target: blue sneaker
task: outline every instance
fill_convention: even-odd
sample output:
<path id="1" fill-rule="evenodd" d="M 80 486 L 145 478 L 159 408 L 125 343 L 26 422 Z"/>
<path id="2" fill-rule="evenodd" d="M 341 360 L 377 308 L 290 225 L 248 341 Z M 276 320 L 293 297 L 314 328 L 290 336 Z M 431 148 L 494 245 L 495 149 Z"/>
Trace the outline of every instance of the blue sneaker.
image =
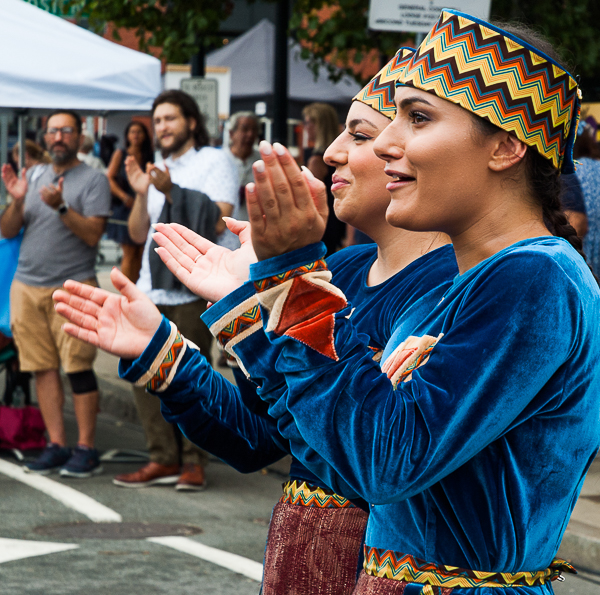
<path id="1" fill-rule="evenodd" d="M 35 473 L 41 475 L 47 475 L 63 466 L 71 457 L 72 453 L 70 448 L 61 446 L 54 443 L 49 443 L 42 452 L 40 456 L 35 461 L 25 464 L 23 468 L 27 472 Z"/>
<path id="2" fill-rule="evenodd" d="M 99 454 L 96 449 L 78 445 L 73 450 L 72 456 L 68 460 L 61 468 L 59 474 L 63 477 L 88 478 L 94 475 L 100 474 L 103 470 L 99 458 Z"/>

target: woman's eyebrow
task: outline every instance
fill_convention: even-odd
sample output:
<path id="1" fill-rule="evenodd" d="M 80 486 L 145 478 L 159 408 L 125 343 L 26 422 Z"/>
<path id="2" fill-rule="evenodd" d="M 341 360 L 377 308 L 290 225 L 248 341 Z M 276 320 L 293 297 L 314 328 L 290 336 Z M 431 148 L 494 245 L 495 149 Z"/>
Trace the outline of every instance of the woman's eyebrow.
<path id="1" fill-rule="evenodd" d="M 409 97 L 402 99 L 398 107 L 403 110 L 415 103 L 422 103 L 433 107 L 431 103 L 426 100 L 422 98 L 417 96 Z"/>
<path id="2" fill-rule="evenodd" d="M 347 125 L 348 128 L 352 128 L 355 127 L 360 124 L 366 124 L 372 127 L 372 128 L 376 128 L 376 125 L 370 121 L 366 119 L 362 118 L 358 118 L 350 121 Z"/>

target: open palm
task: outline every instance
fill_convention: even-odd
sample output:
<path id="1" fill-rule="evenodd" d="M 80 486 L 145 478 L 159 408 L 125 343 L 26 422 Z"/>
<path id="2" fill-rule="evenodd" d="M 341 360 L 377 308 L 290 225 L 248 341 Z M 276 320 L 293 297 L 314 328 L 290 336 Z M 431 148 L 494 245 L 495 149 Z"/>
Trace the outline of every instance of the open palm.
<path id="1" fill-rule="evenodd" d="M 149 174 L 143 171 L 134 157 L 130 155 L 125 158 L 125 169 L 128 181 L 132 189 L 137 193 L 142 195 L 147 194 L 150 183 L 150 178 Z"/>
<path id="2" fill-rule="evenodd" d="M 20 200 L 24 199 L 28 188 L 28 184 L 25 175 L 25 169 L 22 170 L 22 174 L 20 178 L 16 175 L 13 169 L 9 164 L 3 164 L 1 172 L 4 183 L 9 194 L 16 200 Z"/>
<path id="3" fill-rule="evenodd" d="M 71 335 L 94 345 L 112 354 L 123 358 L 132 359 L 139 357 L 150 342 L 161 323 L 162 315 L 148 297 L 139 290 L 116 268 L 111 271 L 111 281 L 120 294 L 111 293 L 101 289 L 70 280 L 64 283 L 65 290 L 56 290 L 53 295 L 57 312 L 70 321 L 63 326 L 64 331 Z"/>
<path id="4" fill-rule="evenodd" d="M 250 237 L 249 223 L 226 218 L 227 227 L 234 233 L 239 235 L 241 247 L 233 251 L 217 245 L 179 224 L 156 224 L 153 238 L 159 246 L 157 252 L 170 271 L 192 292 L 211 302 L 215 302 L 242 285 L 249 278 L 249 265 L 256 261 Z"/>

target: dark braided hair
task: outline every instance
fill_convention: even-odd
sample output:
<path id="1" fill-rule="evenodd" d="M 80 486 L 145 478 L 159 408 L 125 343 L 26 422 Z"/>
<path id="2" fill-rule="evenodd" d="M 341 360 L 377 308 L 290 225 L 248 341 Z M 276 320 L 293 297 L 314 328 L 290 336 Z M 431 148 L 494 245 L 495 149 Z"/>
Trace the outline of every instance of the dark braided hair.
<path id="1" fill-rule="evenodd" d="M 552 235 L 563 238 L 581 255 L 592 271 L 596 280 L 600 284 L 585 255 L 581 238 L 577 234 L 573 226 L 569 223 L 561 202 L 562 187 L 560 177 L 560 172 L 551 162 L 532 147 L 527 147 L 524 159 L 525 175 L 531 195 L 542 208 L 544 223 Z M 528 43 L 554 60 L 562 66 L 564 70 L 570 71 L 570 67 L 546 39 L 525 25 L 513 23 L 499 23 L 493 23 Z M 478 130 L 485 135 L 494 134 L 502 130 L 487 120 L 478 116 L 474 117 Z"/>

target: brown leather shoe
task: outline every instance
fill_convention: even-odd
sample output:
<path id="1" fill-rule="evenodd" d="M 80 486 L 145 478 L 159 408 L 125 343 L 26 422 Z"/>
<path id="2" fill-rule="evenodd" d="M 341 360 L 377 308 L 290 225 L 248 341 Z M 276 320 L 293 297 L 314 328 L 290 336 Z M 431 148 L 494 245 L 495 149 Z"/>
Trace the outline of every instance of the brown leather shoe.
<path id="1" fill-rule="evenodd" d="M 205 479 L 204 468 L 198 464 L 187 463 L 183 465 L 182 473 L 174 488 L 179 491 L 201 491 L 205 489 L 207 484 Z"/>
<path id="2" fill-rule="evenodd" d="M 163 465 L 152 461 L 135 472 L 117 475 L 113 479 L 113 483 L 118 486 L 132 488 L 140 488 L 155 485 L 173 485 L 178 481 L 180 474 L 180 470 L 179 465 Z"/>

